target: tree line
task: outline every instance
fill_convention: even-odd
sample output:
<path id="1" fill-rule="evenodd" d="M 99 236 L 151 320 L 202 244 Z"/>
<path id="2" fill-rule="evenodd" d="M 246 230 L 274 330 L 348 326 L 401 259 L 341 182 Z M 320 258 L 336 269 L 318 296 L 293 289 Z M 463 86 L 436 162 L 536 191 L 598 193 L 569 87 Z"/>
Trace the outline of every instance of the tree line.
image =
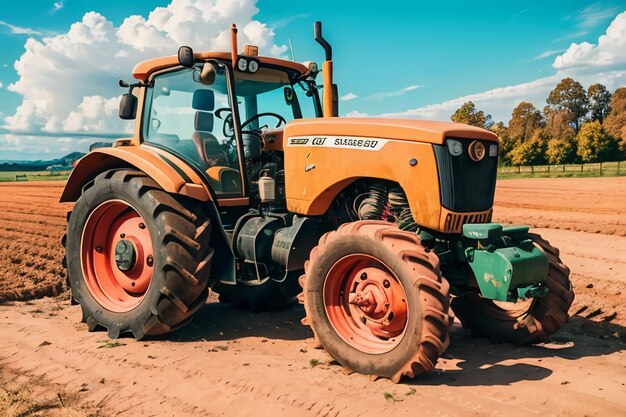
<path id="1" fill-rule="evenodd" d="M 500 164 L 516 166 L 527 165 L 581 163 L 613 161 L 626 159 L 626 87 L 617 88 L 612 94 L 603 84 L 592 84 L 587 90 L 578 82 L 570 78 L 565 78 L 551 91 L 546 100 L 547 104 L 542 111 L 527 102 L 522 102 L 514 109 L 507 126 L 502 122 L 495 123 L 489 115 L 477 109 L 471 101 L 464 103 L 451 117 L 451 121 L 477 126 L 491 130 L 500 137 L 499 156 Z"/>

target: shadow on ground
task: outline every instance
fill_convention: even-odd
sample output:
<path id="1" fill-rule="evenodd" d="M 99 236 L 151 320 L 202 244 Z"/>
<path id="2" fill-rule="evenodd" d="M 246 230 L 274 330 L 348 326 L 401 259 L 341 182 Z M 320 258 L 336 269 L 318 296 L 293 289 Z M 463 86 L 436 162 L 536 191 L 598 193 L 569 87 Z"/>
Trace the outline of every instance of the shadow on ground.
<path id="1" fill-rule="evenodd" d="M 425 385 L 480 386 L 508 385 L 522 380 L 531 381 L 546 379 L 553 371 L 541 364 L 545 358 L 558 358 L 574 360 L 586 357 L 608 355 L 626 348 L 624 343 L 625 327 L 613 324 L 593 321 L 575 315 L 568 324 L 551 339 L 551 343 L 533 346 L 515 346 L 505 343 L 495 344 L 485 338 L 472 338 L 470 332 L 455 324 L 451 331 L 451 345 L 439 361 L 454 361 L 458 369 L 446 370 L 439 368 L 412 381 L 403 379 L 406 384 Z M 279 340 L 303 340 L 313 337 L 310 329 L 299 322 L 305 316 L 302 306 L 295 304 L 281 311 L 253 313 L 247 310 L 236 309 L 226 304 L 210 303 L 195 315 L 192 324 L 163 338 L 176 342 L 197 341 L 231 341 L 239 338 L 252 337 Z M 513 360 L 517 363 L 506 363 Z"/>

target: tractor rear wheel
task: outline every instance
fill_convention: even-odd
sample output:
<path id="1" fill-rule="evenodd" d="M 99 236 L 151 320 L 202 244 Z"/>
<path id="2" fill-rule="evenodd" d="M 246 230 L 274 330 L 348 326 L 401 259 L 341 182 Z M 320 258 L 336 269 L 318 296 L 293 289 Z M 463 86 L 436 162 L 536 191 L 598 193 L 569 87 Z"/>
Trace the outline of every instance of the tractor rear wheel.
<path id="1" fill-rule="evenodd" d="M 311 326 L 316 339 L 332 357 L 349 370 L 378 377 L 386 377 L 397 383 L 404 375 L 411 378 L 434 368 L 438 358 L 449 344 L 448 331 L 452 320 L 449 314 L 449 284 L 441 276 L 438 257 L 424 248 L 416 234 L 402 231 L 388 223 L 380 221 L 359 221 L 342 225 L 338 230 L 325 234 L 313 250 L 305 266 L 305 274 L 299 279 L 304 291 L 298 299 L 305 305 L 306 317 L 302 322 Z"/>
<path id="2" fill-rule="evenodd" d="M 116 338 L 122 333 L 131 332 L 136 339 L 170 332 L 188 322 L 193 314 L 204 305 L 208 295 L 208 283 L 213 251 L 208 245 L 211 232 L 211 222 L 197 201 L 166 193 L 150 178 L 141 172 L 132 170 L 111 170 L 98 175 L 90 186 L 86 187 L 70 215 L 65 243 L 68 278 L 73 300 L 81 305 L 84 320 L 92 331 L 101 326 L 108 330 L 109 337 Z"/>
<path id="3" fill-rule="evenodd" d="M 535 243 L 547 256 L 549 263 L 549 270 L 545 283 L 549 290 L 548 294 L 543 297 L 514 303 L 496 302 L 483 298 L 478 294 L 470 294 L 454 298 L 452 302 L 452 309 L 465 328 L 469 328 L 476 337 L 487 337 L 496 342 L 505 342 L 521 345 L 542 342 L 568 322 L 568 311 L 574 299 L 573 287 L 569 278 L 570 271 L 568 267 L 563 264 L 559 257 L 559 251 L 536 233 L 529 236 Z"/>

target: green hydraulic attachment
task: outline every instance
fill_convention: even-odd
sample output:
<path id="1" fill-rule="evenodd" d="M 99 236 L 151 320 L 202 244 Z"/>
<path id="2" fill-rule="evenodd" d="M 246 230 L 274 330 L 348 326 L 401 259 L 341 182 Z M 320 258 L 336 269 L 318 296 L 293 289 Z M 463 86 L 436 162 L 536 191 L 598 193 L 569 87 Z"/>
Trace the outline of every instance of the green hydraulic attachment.
<path id="1" fill-rule="evenodd" d="M 510 226 L 504 227 L 500 224 L 488 223 L 486 224 L 465 224 L 462 231 L 463 237 L 467 239 L 468 245 L 465 249 L 465 255 L 477 281 L 482 297 L 493 300 L 506 301 L 544 296 L 547 292 L 547 288 L 544 283 L 548 273 L 548 261 L 546 255 L 533 242 L 528 235 L 529 226 Z"/>

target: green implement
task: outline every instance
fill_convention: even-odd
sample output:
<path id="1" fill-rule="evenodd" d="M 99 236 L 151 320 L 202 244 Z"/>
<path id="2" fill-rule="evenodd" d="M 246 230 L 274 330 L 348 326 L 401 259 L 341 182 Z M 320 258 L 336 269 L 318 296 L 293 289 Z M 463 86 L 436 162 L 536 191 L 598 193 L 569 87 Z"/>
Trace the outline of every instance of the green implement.
<path id="1" fill-rule="evenodd" d="M 548 260 L 544 252 L 535 245 L 527 236 L 528 226 L 521 226 L 503 227 L 498 224 L 467 224 L 463 226 L 463 236 L 469 240 L 470 244 L 465 250 L 466 258 L 475 276 L 483 298 L 501 301 L 514 301 L 519 298 L 526 298 L 530 296 L 545 295 L 546 291 L 544 283 L 548 273 Z"/>

